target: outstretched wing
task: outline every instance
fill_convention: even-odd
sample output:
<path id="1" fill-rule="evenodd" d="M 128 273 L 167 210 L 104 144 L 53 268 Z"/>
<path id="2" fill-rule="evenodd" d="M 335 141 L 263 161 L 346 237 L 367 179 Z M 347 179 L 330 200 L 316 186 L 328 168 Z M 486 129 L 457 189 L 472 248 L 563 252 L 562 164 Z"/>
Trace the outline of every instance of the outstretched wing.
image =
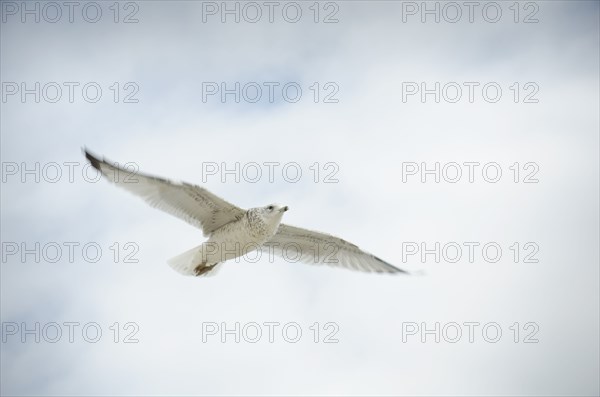
<path id="1" fill-rule="evenodd" d="M 111 164 L 103 159 L 99 159 L 84 149 L 86 157 L 94 168 L 98 170 L 110 181 L 141 197 L 152 206 L 184 220 L 194 226 L 200 228 L 205 236 L 209 235 L 221 226 L 241 218 L 245 214 L 244 210 L 225 201 L 202 187 L 182 182 L 176 182 L 131 171 Z"/>
<path id="2" fill-rule="evenodd" d="M 401 270 L 373 255 L 360 249 L 359 247 L 340 238 L 327 234 L 287 225 L 281 223 L 277 232 L 266 245 L 273 248 L 273 252 L 290 261 L 299 261 L 311 264 L 325 264 L 333 266 L 344 267 L 349 269 L 368 272 L 389 273 L 408 273 Z"/>

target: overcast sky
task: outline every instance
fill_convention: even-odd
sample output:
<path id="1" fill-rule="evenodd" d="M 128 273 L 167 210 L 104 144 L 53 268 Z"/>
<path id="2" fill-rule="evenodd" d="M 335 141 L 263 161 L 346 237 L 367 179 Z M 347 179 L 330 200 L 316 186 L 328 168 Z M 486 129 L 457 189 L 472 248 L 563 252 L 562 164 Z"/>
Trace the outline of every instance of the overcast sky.
<path id="1" fill-rule="evenodd" d="M 2 1 L 1 46 L 1 310 L 2 330 L 0 383 L 2 395 L 243 395 L 320 394 L 447 395 L 599 395 L 599 7 L 596 1 L 478 2 L 472 7 L 459 3 L 379 1 L 241 3 L 144 1 L 121 3 L 27 3 Z M 283 222 L 335 234 L 417 276 L 374 275 L 268 257 L 227 262 L 215 278 L 182 277 L 167 265 L 166 260 L 203 242 L 202 232 L 96 177 L 81 154 L 84 146 L 107 158 L 152 174 L 199 184 L 243 209 L 279 202 L 290 207 Z M 257 328 L 263 335 L 253 344 Z"/>

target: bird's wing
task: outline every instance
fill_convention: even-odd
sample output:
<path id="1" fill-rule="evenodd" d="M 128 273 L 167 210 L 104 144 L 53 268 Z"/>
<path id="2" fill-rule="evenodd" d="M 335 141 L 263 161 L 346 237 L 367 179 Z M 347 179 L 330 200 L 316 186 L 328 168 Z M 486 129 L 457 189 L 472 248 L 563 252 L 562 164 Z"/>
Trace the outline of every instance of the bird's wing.
<path id="1" fill-rule="evenodd" d="M 131 171 L 109 163 L 92 155 L 89 151 L 85 150 L 86 157 L 94 168 L 98 170 L 110 181 L 141 197 L 150 205 L 182 219 L 194 226 L 200 228 L 206 237 L 221 226 L 241 218 L 246 213 L 242 209 L 229 203 L 201 187 L 183 182 L 176 182 Z"/>
<path id="2" fill-rule="evenodd" d="M 408 273 L 401 270 L 373 255 L 360 249 L 359 247 L 340 238 L 327 234 L 287 225 L 280 224 L 277 232 L 266 245 L 272 247 L 274 253 L 291 262 L 299 261 L 311 264 L 324 264 L 367 272 L 390 273 Z"/>

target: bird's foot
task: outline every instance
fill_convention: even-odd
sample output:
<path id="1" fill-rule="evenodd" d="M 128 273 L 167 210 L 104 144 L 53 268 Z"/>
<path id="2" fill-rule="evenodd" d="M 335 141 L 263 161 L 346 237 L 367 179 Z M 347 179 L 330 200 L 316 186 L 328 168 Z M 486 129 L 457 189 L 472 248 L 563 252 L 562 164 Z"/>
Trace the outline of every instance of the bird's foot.
<path id="1" fill-rule="evenodd" d="M 201 263 L 194 269 L 195 275 L 196 276 L 200 276 L 212 270 L 213 266 L 207 266 L 206 263 Z"/>

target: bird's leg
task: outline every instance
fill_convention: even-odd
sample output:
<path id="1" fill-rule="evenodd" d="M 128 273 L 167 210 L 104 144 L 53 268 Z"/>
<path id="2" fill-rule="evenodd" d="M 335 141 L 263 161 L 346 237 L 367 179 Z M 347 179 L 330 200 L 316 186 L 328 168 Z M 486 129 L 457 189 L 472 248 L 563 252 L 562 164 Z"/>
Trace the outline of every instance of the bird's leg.
<path id="1" fill-rule="evenodd" d="M 213 266 L 207 266 L 205 261 L 196 266 L 194 270 L 196 276 L 200 276 L 208 272 L 212 269 Z"/>

